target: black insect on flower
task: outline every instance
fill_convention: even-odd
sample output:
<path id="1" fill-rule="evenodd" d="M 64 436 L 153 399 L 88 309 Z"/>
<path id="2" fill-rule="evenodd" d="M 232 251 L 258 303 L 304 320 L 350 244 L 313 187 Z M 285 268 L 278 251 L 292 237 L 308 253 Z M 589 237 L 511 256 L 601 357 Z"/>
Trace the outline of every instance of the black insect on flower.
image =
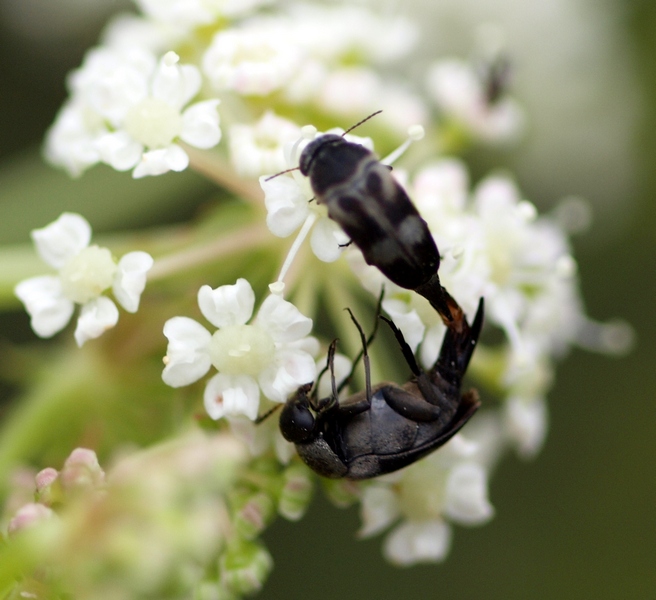
<path id="1" fill-rule="evenodd" d="M 317 202 L 326 206 L 330 218 L 337 222 L 361 251 L 367 263 L 376 266 L 390 280 L 401 287 L 414 290 L 427 298 L 446 323 L 453 320 L 437 273 L 440 262 L 439 252 L 427 225 L 403 188 L 391 174 L 390 167 L 381 163 L 373 152 L 359 144 L 347 141 L 344 135 L 381 111 L 377 111 L 341 135 L 329 134 L 321 135 L 308 144 L 301 153 L 299 167 L 302 174 L 308 177 Z"/>
<path id="2" fill-rule="evenodd" d="M 284 437 L 295 445 L 302 460 L 320 475 L 331 478 L 367 479 L 395 471 L 413 463 L 445 443 L 463 427 L 480 405 L 477 392 L 473 390 L 461 394 L 462 380 L 477 342 L 483 322 L 484 304 L 482 297 L 471 327 L 459 306 L 455 313 L 460 322 L 448 327 L 436 363 L 427 371 L 422 370 L 400 330 L 387 318 L 381 317 L 390 327 L 412 372 L 412 378 L 402 386 L 386 381 L 372 387 L 367 349 L 373 338 L 365 339 L 363 331 L 351 313 L 351 317 L 360 332 L 366 384 L 364 390 L 340 402 L 334 372 L 335 340 L 330 346 L 327 363 L 332 385 L 332 395 L 319 400 L 316 383 L 302 386 L 284 405 L 280 418 L 280 428 Z"/>

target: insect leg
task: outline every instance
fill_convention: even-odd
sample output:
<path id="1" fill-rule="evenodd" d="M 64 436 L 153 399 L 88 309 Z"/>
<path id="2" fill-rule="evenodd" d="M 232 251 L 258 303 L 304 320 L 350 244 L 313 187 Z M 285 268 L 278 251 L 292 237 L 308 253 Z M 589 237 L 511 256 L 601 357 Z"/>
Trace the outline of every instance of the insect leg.
<path id="1" fill-rule="evenodd" d="M 352 368 L 349 374 L 340 384 L 337 391 L 341 393 L 341 392 L 349 383 L 359 362 L 363 357 L 365 352 L 365 348 L 368 348 L 371 344 L 377 332 L 380 313 L 381 315 L 382 302 L 384 294 L 384 286 L 381 290 L 378 300 L 376 310 L 373 330 L 367 339 L 365 344 L 363 344 L 363 348 L 356 357 L 353 362 Z M 351 317 L 359 328 L 359 324 L 354 320 L 352 313 Z"/>
<path id="2" fill-rule="evenodd" d="M 388 325 L 394 334 L 400 347 L 405 359 L 413 374 L 418 378 L 422 373 L 422 371 L 418 364 L 410 347 L 405 340 L 402 333 L 391 320 L 380 314 L 380 319 L 384 320 Z"/>
<path id="3" fill-rule="evenodd" d="M 317 411 L 323 409 L 331 403 L 334 402 L 338 402 L 338 391 L 336 387 L 334 372 L 334 357 L 338 340 L 334 339 L 329 346 L 326 365 L 317 376 L 313 391 L 312 392 L 312 399 L 311 406 Z M 318 400 L 318 383 L 323 375 L 330 369 L 332 392 L 330 397 L 324 399 Z"/>
<path id="4" fill-rule="evenodd" d="M 362 355 L 365 371 L 365 393 L 367 401 L 371 402 L 371 384 L 370 363 L 367 348 L 368 343 L 363 330 L 359 323 L 356 319 L 351 310 L 347 308 L 351 318 L 359 332 L 361 338 L 362 348 Z"/>

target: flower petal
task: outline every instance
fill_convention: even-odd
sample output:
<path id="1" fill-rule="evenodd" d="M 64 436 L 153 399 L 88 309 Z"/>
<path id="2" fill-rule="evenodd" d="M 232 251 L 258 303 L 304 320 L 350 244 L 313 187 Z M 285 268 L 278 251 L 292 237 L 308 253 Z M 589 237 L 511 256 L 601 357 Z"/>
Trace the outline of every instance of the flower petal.
<path id="1" fill-rule="evenodd" d="M 232 325 L 243 325 L 249 320 L 252 314 L 255 301 L 255 295 L 249 282 L 243 278 L 239 278 L 234 285 L 225 285 L 214 289 L 206 285 L 201 287 L 198 294 L 198 304 L 203 315 L 216 327 L 226 327 Z"/>
<path id="2" fill-rule="evenodd" d="M 266 397 L 275 402 L 285 402 L 290 394 L 303 384 L 312 382 L 316 376 L 316 367 L 313 358 L 305 352 L 294 350 L 287 350 L 278 353 L 272 365 L 261 372 L 258 379 L 261 388 Z"/>
<path id="3" fill-rule="evenodd" d="M 164 359 L 165 365 L 162 375 L 163 382 L 172 387 L 179 387 L 191 384 L 207 373 L 211 365 L 209 350 L 211 335 L 201 324 L 194 320 L 186 317 L 173 317 L 164 324 L 163 332 L 169 341 L 167 348 L 167 353 Z"/>
<path id="4" fill-rule="evenodd" d="M 275 343 L 283 343 L 296 341 L 308 335 L 312 328 L 312 319 L 306 317 L 291 303 L 276 295 L 270 295 L 264 301 L 261 306 L 256 319 L 257 324 L 264 328 L 271 336 Z"/>
<path id="5" fill-rule="evenodd" d="M 217 99 L 213 99 L 193 104 L 182 113 L 182 130 L 180 134 L 180 138 L 187 143 L 195 147 L 203 149 L 211 148 L 217 145 L 221 139 L 220 119 L 218 114 L 217 107 L 220 101 Z"/>
<path id="6" fill-rule="evenodd" d="M 254 421 L 258 415 L 260 394 L 258 386 L 252 377 L 244 375 L 233 376 L 220 373 L 210 379 L 206 386 L 204 394 L 204 403 L 206 411 L 212 419 L 217 420 L 225 416 L 244 415 Z"/>
<path id="7" fill-rule="evenodd" d="M 451 529 L 448 524 L 440 520 L 432 520 L 423 522 L 406 522 L 397 527 L 387 538 L 384 545 L 384 555 L 390 562 L 402 566 L 408 566 L 420 562 L 441 562 L 446 556 L 450 548 L 451 538 Z"/>
<path id="8" fill-rule="evenodd" d="M 19 283 L 14 290 L 16 295 L 23 303 L 31 319 L 31 327 L 38 336 L 44 338 L 49 338 L 64 328 L 70 320 L 74 310 L 74 303 L 65 297 L 62 292 L 61 280 L 54 276 L 42 276 L 25 280 Z"/>
<path id="9" fill-rule="evenodd" d="M 199 69 L 192 65 L 178 65 L 179 57 L 175 52 L 169 51 L 162 57 L 153 77 L 152 86 L 152 97 L 163 101 L 178 110 L 188 103 L 200 90 L 202 79 Z"/>
<path id="10" fill-rule="evenodd" d="M 303 190 L 292 177 L 282 176 L 266 181 L 267 177 L 262 175 L 259 181 L 265 196 L 265 204 L 267 211 L 267 226 L 273 234 L 279 237 L 286 237 L 298 229 L 305 220 L 310 210 L 308 200 Z"/>
<path id="11" fill-rule="evenodd" d="M 143 149 L 143 145 L 135 140 L 127 133 L 123 131 L 117 131 L 110 133 L 104 134 L 97 138 L 94 143 L 94 147 L 98 152 L 102 161 L 113 168 L 118 171 L 126 171 L 136 166 L 142 158 Z"/>
<path id="12" fill-rule="evenodd" d="M 310 243 L 312 250 L 317 257 L 324 262 L 333 262 L 338 259 L 345 247 L 350 242 L 349 238 L 337 223 L 328 218 L 321 218 L 316 224 L 311 234 Z"/>
<path id="13" fill-rule="evenodd" d="M 486 523 L 494 515 L 494 510 L 488 499 L 487 480 L 487 473 L 481 465 L 471 462 L 458 464 L 451 470 L 446 483 L 446 488 L 444 512 L 449 518 L 460 523 L 473 525 Z"/>
<path id="14" fill-rule="evenodd" d="M 363 538 L 370 537 L 378 533 L 389 526 L 399 516 L 399 507 L 397 497 L 394 491 L 388 487 L 374 485 L 365 488 L 362 492 L 361 499 L 361 513 L 362 525 L 357 535 Z"/>
<path id="15" fill-rule="evenodd" d="M 541 448 L 545 440 L 548 424 L 548 414 L 546 404 L 542 398 L 530 399 L 519 397 L 510 397 L 505 404 L 505 427 L 510 438 L 516 442 L 520 454 L 527 458 L 535 456 Z"/>
<path id="16" fill-rule="evenodd" d="M 31 236 L 42 259 L 52 267 L 59 269 L 72 257 L 78 254 L 83 248 L 87 247 L 91 239 L 91 227 L 84 217 L 78 214 L 65 212 L 56 220 L 44 228 L 33 230 Z"/>
<path id="17" fill-rule="evenodd" d="M 80 313 L 74 335 L 79 348 L 87 341 L 98 337 L 107 330 L 115 326 L 118 320 L 119 315 L 118 310 L 113 301 L 106 297 L 102 296 L 90 301 L 83 305 Z"/>
<path id="18" fill-rule="evenodd" d="M 172 170 L 178 172 L 182 171 L 187 168 L 189 161 L 188 155 L 181 147 L 175 144 L 170 144 L 168 147 L 144 152 L 141 158 L 141 162 L 136 166 L 132 174 L 135 179 L 144 177 L 150 175 L 160 175 Z"/>
<path id="19" fill-rule="evenodd" d="M 129 312 L 133 313 L 137 311 L 139 306 L 140 296 L 145 288 L 147 273 L 152 266 L 154 261 L 148 253 L 139 251 L 135 251 L 125 255 L 119 260 L 116 274 L 114 278 L 113 289 L 114 295 L 123 308 Z"/>

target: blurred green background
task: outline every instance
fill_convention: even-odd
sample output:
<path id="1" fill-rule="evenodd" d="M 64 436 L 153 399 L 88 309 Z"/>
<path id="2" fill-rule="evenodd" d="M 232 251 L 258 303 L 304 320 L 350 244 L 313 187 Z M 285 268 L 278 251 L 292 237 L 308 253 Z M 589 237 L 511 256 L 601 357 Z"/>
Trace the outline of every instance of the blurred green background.
<path id="1" fill-rule="evenodd" d="M 301 524 L 278 521 L 264 536 L 277 565 L 261 596 L 271 598 L 443 598 L 527 599 L 557 598 L 636 599 L 656 597 L 656 404 L 653 397 L 656 387 L 656 336 L 654 236 L 656 179 L 656 4 L 641 0 L 591 1 L 552 2 L 546 28 L 541 27 L 543 6 L 536 2 L 490 2 L 482 15 L 473 1 L 441 8 L 462 27 L 479 17 L 509 19 L 508 44 L 517 62 L 517 97 L 526 102 L 529 121 L 536 119 L 525 144 L 514 153 L 479 152 L 470 157 L 474 179 L 496 165 L 511 167 L 525 195 L 545 211 L 568 193 L 584 196 L 593 204 L 596 220 L 588 233 L 573 240 L 588 314 L 600 321 L 621 316 L 634 325 L 638 336 L 634 351 L 626 358 L 610 358 L 575 350 L 558 368 L 556 383 L 550 395 L 550 430 L 543 452 L 531 463 L 507 456 L 491 481 L 491 499 L 497 511 L 494 520 L 483 528 L 456 528 L 451 554 L 443 565 L 398 569 L 385 563 L 380 554 L 381 539 L 354 541 L 358 520 L 355 511 L 339 511 L 318 498 Z M 94 44 L 106 15 L 128 4 L 85 0 L 1 0 L 0 13 L 0 243 L 27 242 L 29 230 L 53 220 L 64 209 L 81 211 L 99 232 L 186 219 L 212 192 L 212 187 L 193 174 L 173 175 L 137 182 L 103 168 L 93 169 L 76 182 L 40 163 L 39 143 L 65 97 L 64 74 L 80 63 L 84 50 Z M 33 340 L 25 313 L 17 310 L 0 316 L 0 343 Z M 438 4 L 416 8 L 411 2 L 408 9 L 424 10 L 428 29 L 441 19 Z M 5 412 L 17 390 L 2 384 Z M 602 23 L 592 36 L 588 16 Z M 441 37 L 426 54 L 443 50 Z M 134 192 L 148 201 L 131 202 Z M 449 31 L 446 15 L 440 24 Z"/>

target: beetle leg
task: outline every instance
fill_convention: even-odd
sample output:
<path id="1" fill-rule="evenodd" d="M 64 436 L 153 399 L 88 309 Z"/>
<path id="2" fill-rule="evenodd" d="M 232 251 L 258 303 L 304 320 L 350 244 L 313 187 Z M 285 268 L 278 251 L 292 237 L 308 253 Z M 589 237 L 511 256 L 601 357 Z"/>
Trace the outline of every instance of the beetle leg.
<path id="1" fill-rule="evenodd" d="M 315 382 L 312 396 L 311 407 L 317 412 L 324 411 L 334 404 L 338 404 L 338 392 L 336 386 L 334 371 L 334 357 L 336 349 L 337 339 L 334 339 L 329 346 L 326 365 L 318 375 Z M 319 400 L 317 397 L 318 395 L 318 382 L 328 369 L 330 371 L 332 391 L 331 396 Z"/>
<path id="2" fill-rule="evenodd" d="M 415 357 L 410 347 L 407 343 L 402 333 L 390 319 L 380 314 L 380 319 L 384 320 L 388 325 L 394 334 L 400 347 L 404 357 L 414 376 L 418 377 L 423 373 L 417 362 Z"/>
<path id="3" fill-rule="evenodd" d="M 358 330 L 361 339 L 362 347 L 362 356 L 365 372 L 365 397 L 370 404 L 371 398 L 371 384 L 370 363 L 367 348 L 368 343 L 363 330 L 359 323 L 356 319 L 351 310 L 347 308 L 351 318 Z"/>
<path id="4" fill-rule="evenodd" d="M 406 418 L 416 422 L 431 422 L 436 421 L 442 417 L 447 417 L 444 422 L 448 422 L 448 412 L 443 409 L 443 407 L 428 402 L 422 395 L 416 394 L 395 386 L 390 385 L 382 388 L 381 391 L 386 402 L 395 412 Z"/>
<path id="5" fill-rule="evenodd" d="M 383 296 L 384 296 L 384 285 L 378 299 L 374 322 L 373 330 L 363 345 L 363 349 L 357 355 L 353 362 L 351 371 L 347 377 L 341 382 L 338 388 L 338 392 L 341 393 L 346 386 L 350 383 L 356 368 L 359 362 L 363 357 L 365 353 L 365 347 L 368 348 L 371 344 L 377 332 L 379 320 L 379 317 L 381 313 Z M 352 319 L 359 329 L 359 324 L 355 320 L 352 314 L 351 315 Z"/>

